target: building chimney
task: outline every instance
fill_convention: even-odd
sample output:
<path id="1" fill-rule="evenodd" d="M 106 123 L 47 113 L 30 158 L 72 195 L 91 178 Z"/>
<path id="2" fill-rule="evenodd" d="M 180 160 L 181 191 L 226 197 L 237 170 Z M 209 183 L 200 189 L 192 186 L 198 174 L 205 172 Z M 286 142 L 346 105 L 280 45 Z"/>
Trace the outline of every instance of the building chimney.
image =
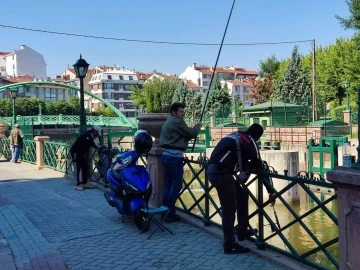
<path id="1" fill-rule="evenodd" d="M 28 47 L 25 45 L 21 45 L 21 47 L 22 51 L 25 47 Z"/>
<path id="2" fill-rule="evenodd" d="M 196 63 L 193 63 L 193 68 L 196 69 Z"/>

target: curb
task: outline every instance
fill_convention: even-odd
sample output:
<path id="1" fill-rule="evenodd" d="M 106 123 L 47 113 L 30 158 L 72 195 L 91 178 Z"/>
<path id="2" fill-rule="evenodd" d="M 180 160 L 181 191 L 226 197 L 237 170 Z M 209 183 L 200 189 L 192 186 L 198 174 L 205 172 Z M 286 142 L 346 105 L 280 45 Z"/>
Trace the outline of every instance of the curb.
<path id="1" fill-rule="evenodd" d="M 16 270 L 17 269 L 16 266 L 13 253 L 8 244 L 6 240 L 2 234 L 0 232 L 0 260 L 2 269 L 12 270 Z"/>

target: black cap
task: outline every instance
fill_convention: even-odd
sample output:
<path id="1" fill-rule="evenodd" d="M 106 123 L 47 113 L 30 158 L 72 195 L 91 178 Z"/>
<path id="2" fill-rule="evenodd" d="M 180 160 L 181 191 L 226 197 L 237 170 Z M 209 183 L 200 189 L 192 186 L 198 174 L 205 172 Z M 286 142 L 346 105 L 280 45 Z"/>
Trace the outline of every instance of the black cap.
<path id="1" fill-rule="evenodd" d="M 255 123 L 253 124 L 249 127 L 247 131 L 250 136 L 256 141 L 258 141 L 263 134 L 264 131 L 262 126 L 259 124 Z"/>

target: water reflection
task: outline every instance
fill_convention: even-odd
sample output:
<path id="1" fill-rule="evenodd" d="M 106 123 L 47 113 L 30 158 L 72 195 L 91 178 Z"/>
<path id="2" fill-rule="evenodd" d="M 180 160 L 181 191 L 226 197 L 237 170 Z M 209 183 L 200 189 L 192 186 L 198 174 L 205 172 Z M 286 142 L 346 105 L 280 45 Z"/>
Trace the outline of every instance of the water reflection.
<path id="1" fill-rule="evenodd" d="M 324 244 L 338 236 L 338 227 L 324 211 L 320 208 L 301 220 L 308 229 L 321 244 Z M 281 232 L 299 255 L 306 253 L 318 246 L 309 234 L 299 222 L 297 222 Z M 300 216 L 314 208 L 318 205 L 299 185 L 298 190 L 300 196 L 300 200 L 288 203 L 296 214 Z M 278 199 L 275 207 L 281 228 L 295 219 L 294 215 L 284 205 Z M 309 260 L 323 265 L 331 269 L 336 269 L 322 250 L 308 257 Z M 291 252 L 280 237 L 276 235 L 267 240 L 268 243 L 286 251 Z M 195 198 L 198 199 L 205 193 L 196 179 L 190 186 Z M 187 208 L 191 207 L 194 203 L 194 199 L 187 190 L 180 196 Z M 338 262 L 339 254 L 339 247 L 337 243 L 325 248 Z M 329 191 L 326 188 L 322 193 L 318 192 L 314 193 L 317 198 L 322 202 L 334 195 L 333 189 L 330 194 L 325 194 Z M 337 200 L 333 200 L 326 204 L 326 208 L 337 217 Z M 268 221 L 264 217 L 264 225 L 265 223 L 264 234 L 265 238 L 271 235 L 272 231 Z M 271 206 L 267 206 L 265 211 L 276 225 L 275 215 Z M 216 190 L 212 189 L 210 194 L 219 208 L 220 205 Z M 258 229 L 258 216 L 254 216 L 250 221 L 251 226 Z M 249 212 L 250 214 L 257 209 L 256 205 L 250 198 L 249 203 Z M 188 183 L 193 177 L 191 171 L 185 170 L 185 179 Z M 221 224 L 221 218 L 219 214 L 215 214 L 211 221 Z M 216 212 L 214 205 L 210 203 L 210 216 Z M 195 214 L 202 215 L 197 206 L 191 211 Z M 200 207 L 205 210 L 205 200 L 200 201 Z M 200 173 L 200 178 L 204 184 L 204 173 Z M 181 204 L 178 200 L 177 206 L 181 207 Z M 277 179 L 273 179 L 274 181 L 284 181 Z"/>

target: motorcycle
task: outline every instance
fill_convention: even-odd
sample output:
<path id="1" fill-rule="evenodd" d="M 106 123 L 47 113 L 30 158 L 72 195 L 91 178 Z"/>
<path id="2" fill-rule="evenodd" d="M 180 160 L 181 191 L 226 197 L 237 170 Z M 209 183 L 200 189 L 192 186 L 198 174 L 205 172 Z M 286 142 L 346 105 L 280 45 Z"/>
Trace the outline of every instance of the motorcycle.
<path id="1" fill-rule="evenodd" d="M 124 222 L 124 216 L 133 216 L 135 224 L 141 231 L 148 231 L 150 227 L 149 217 L 140 209 L 147 209 L 149 200 L 152 192 L 152 185 L 149 173 L 143 165 L 133 165 L 126 167 L 124 167 L 120 170 L 114 170 L 114 163 L 107 172 L 107 179 L 110 190 L 105 191 L 104 195 L 110 206 L 115 207 L 122 217 L 122 222 Z M 130 151 L 130 153 L 134 151 Z"/>

